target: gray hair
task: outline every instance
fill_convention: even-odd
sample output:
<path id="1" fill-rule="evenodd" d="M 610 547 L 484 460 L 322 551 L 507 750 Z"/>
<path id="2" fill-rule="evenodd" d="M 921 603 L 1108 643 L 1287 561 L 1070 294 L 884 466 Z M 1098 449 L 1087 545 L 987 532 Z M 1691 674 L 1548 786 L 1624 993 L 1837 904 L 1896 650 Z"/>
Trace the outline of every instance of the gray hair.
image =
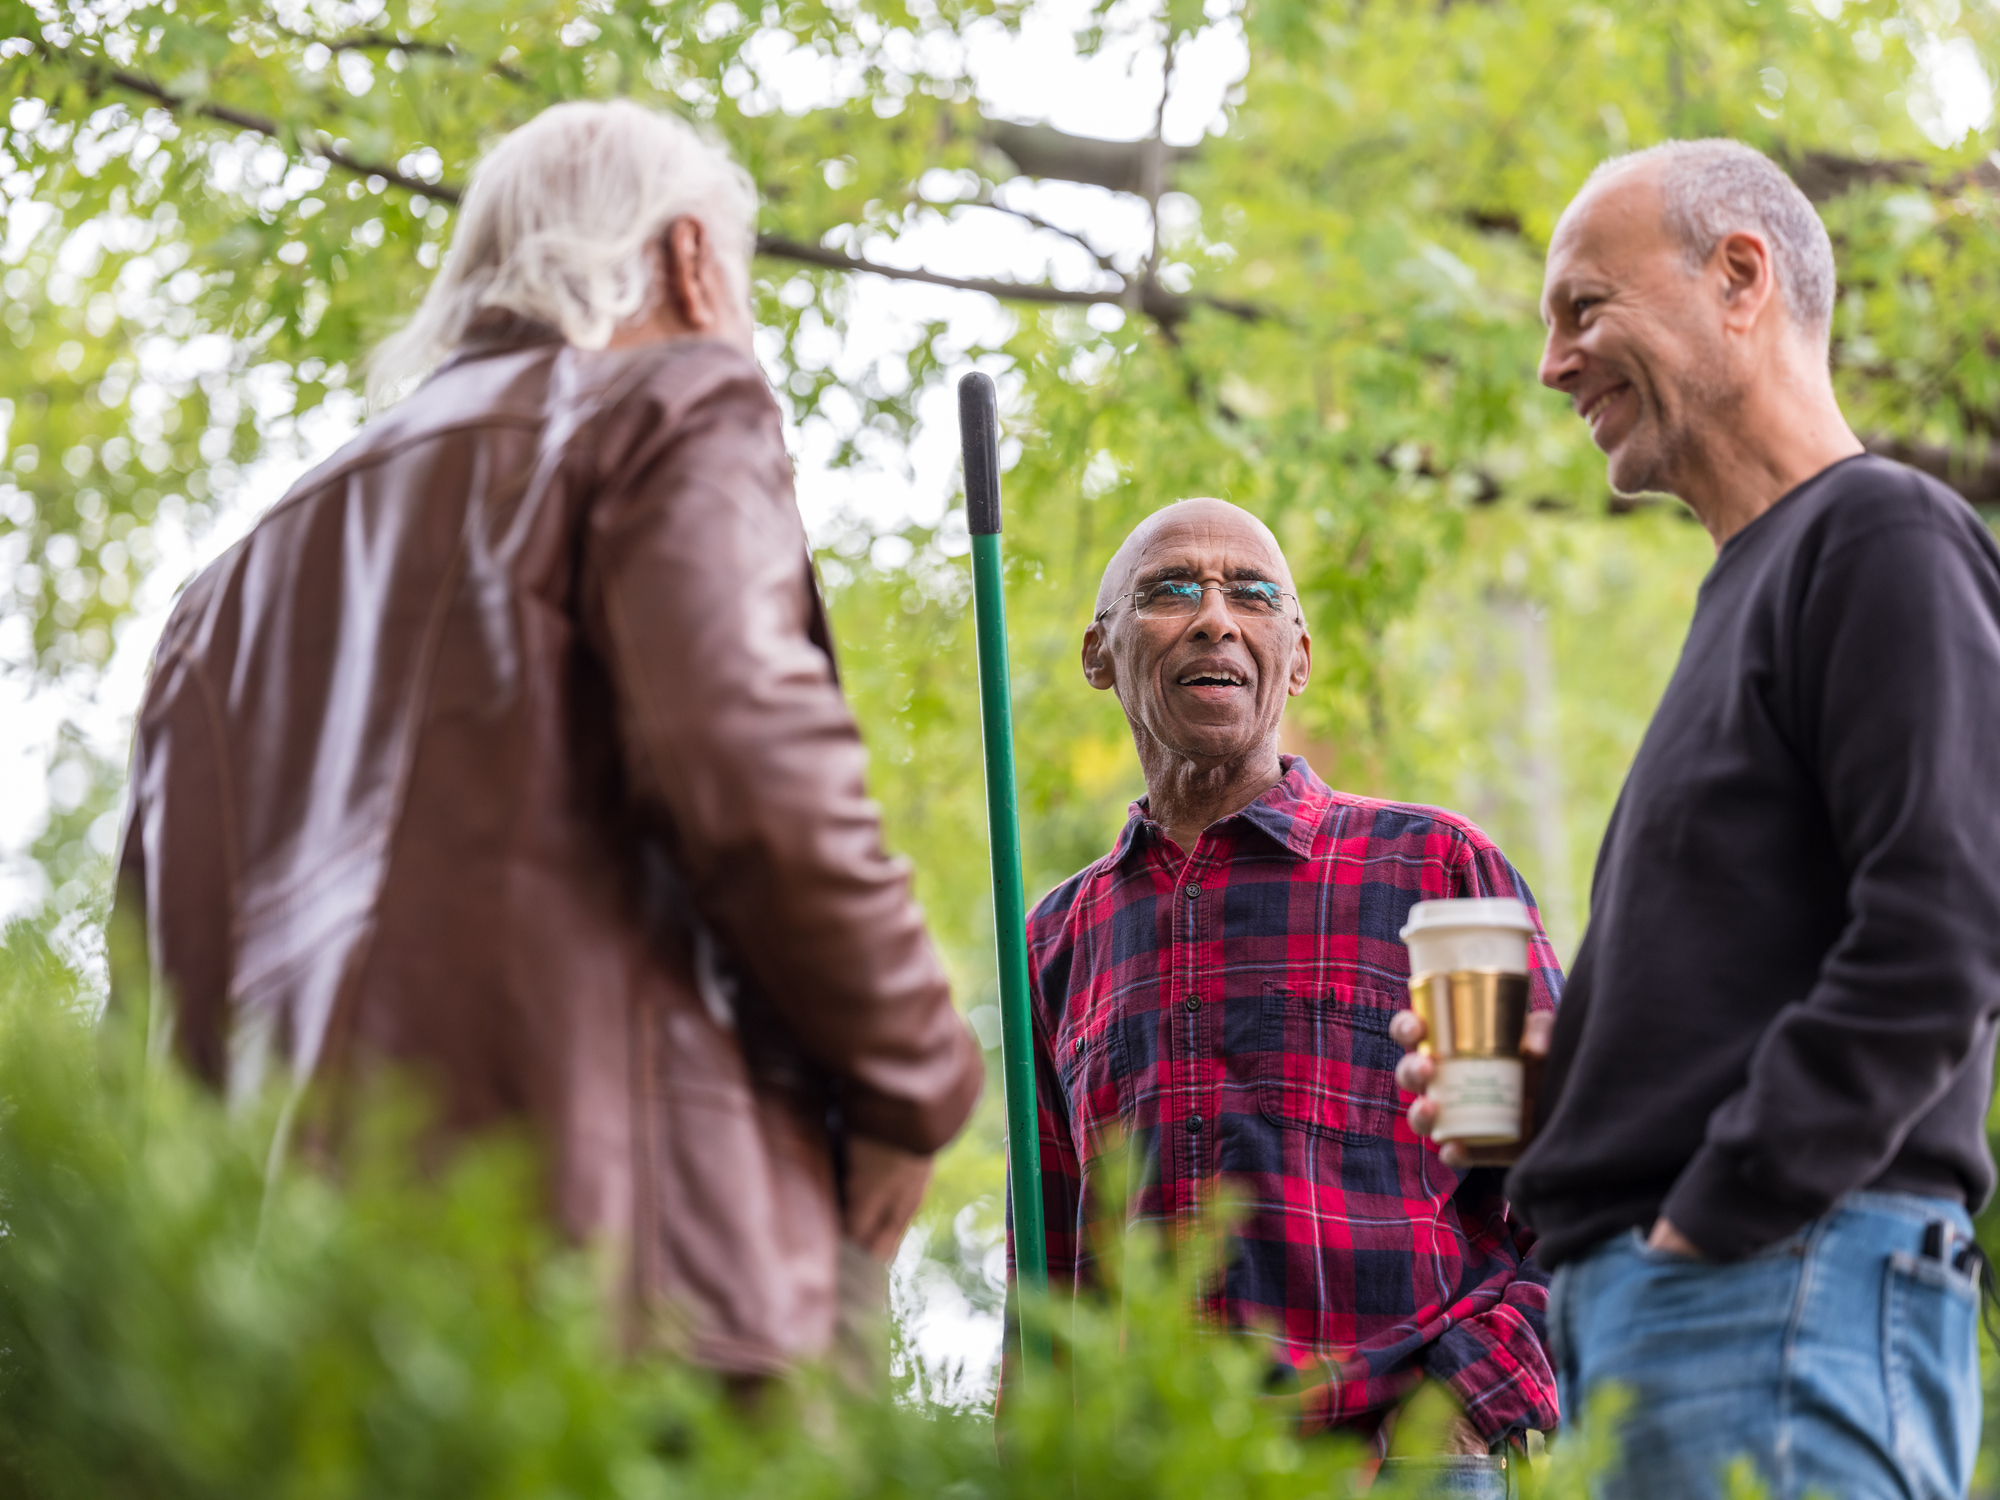
<path id="1" fill-rule="evenodd" d="M 1810 200 L 1778 165 L 1756 149 L 1735 140 L 1713 138 L 1689 141 L 1673 140 L 1602 162 L 1585 184 L 1586 191 L 1601 179 L 1633 167 L 1657 165 L 1667 227 L 1680 243 L 1691 271 L 1702 268 L 1725 235 L 1746 230 L 1758 233 L 1770 247 L 1779 283 L 1793 321 L 1802 332 L 1824 342 L 1829 335 L 1837 279 L 1829 236 Z"/>
<path id="2" fill-rule="evenodd" d="M 754 250 L 757 195 L 753 182 L 724 149 L 681 118 L 624 100 L 558 103 L 496 142 L 472 173 L 445 262 L 407 326 L 380 344 L 369 360 L 369 391 L 373 399 L 391 398 L 459 346 L 480 312 L 499 308 L 553 328 L 572 346 L 603 348 L 618 326 L 649 308 L 658 290 L 654 247 L 670 223 L 684 215 L 698 219 L 748 291 L 748 261 Z"/>

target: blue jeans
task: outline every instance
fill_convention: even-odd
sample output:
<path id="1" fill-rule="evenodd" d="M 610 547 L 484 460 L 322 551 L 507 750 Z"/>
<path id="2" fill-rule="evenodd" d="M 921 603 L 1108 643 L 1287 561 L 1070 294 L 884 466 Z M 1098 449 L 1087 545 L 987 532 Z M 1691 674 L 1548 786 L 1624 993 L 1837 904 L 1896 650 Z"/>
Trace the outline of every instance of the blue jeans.
<path id="1" fill-rule="evenodd" d="M 1970 1221 L 1956 1203 L 1904 1194 L 1856 1192 L 1798 1233 L 1744 1262 L 1717 1265 L 1649 1249 L 1637 1230 L 1620 1236 L 1554 1274 L 1549 1322 L 1563 1414 L 1572 1434 L 1587 1434 L 1594 1394 L 1621 1386 L 1630 1398 L 1620 1421 L 1622 1460 L 1592 1488 L 1608 1500 L 1693 1500 L 1723 1494 L 1723 1474 L 1733 1461 L 1748 1459 L 1773 1500 L 1796 1500 L 1816 1492 L 1843 1500 L 1959 1500 L 1971 1479 L 1980 1428 L 1977 1280 L 1950 1262 L 1970 1237 Z"/>
<path id="2" fill-rule="evenodd" d="M 1519 1492 L 1512 1482 L 1512 1459 L 1503 1461 L 1500 1457 L 1446 1456 L 1433 1458 L 1387 1459 L 1377 1476 L 1375 1494 L 1393 1500 L 1509 1500 Z"/>

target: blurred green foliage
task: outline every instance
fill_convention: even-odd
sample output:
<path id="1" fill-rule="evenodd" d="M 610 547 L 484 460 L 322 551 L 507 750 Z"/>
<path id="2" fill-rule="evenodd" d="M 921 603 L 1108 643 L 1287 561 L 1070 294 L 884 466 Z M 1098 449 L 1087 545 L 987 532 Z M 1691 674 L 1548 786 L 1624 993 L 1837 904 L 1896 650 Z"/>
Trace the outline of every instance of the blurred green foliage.
<path id="1" fill-rule="evenodd" d="M 602 1261 L 552 1245 L 535 1210 L 533 1162 L 519 1143 L 491 1142 L 427 1179 L 413 1167 L 414 1112 L 386 1097 L 336 1181 L 263 1159 L 268 1122 L 228 1111 L 175 1070 L 152 1067 L 125 1017 L 95 1028 L 84 987 L 30 928 L 16 925 L 0 947 L 0 1490 L 20 1500 L 244 1499 L 665 1500 L 678 1496 L 991 1500 L 1052 1494 L 1279 1500 L 1345 1494 L 1357 1452 L 1340 1442 L 1294 1440 L 1283 1404 L 1261 1394 L 1266 1368 L 1251 1344 L 1197 1332 L 1185 1321 L 1186 1287 L 1141 1245 L 1126 1250 L 1112 1300 L 1080 1307 L 1054 1327 L 1064 1369 L 1009 1387 L 1002 1460 L 985 1414 L 930 1406 L 893 1391 L 866 1399 L 808 1373 L 748 1410 L 698 1373 L 659 1359 L 622 1360 L 614 1351 L 597 1294 Z M 1411 1452 L 1445 1415 L 1443 1406 L 1409 1422 Z M 1574 1474 L 1555 1470 L 1540 1494 L 1580 1495 Z"/>

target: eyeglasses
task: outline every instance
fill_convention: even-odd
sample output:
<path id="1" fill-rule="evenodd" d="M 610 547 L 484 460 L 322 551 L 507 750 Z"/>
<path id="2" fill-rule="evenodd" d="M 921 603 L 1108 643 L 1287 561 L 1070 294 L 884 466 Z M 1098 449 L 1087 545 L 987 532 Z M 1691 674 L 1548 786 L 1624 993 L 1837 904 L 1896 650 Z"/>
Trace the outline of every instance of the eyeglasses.
<path id="1" fill-rule="evenodd" d="M 1205 593 L 1213 589 L 1222 593 L 1225 605 L 1232 614 L 1244 618 L 1276 617 L 1284 614 L 1283 599 L 1297 597 L 1280 590 L 1274 583 L 1258 580 L 1246 580 L 1220 584 L 1200 584 L 1183 581 L 1161 581 L 1125 596 L 1132 600 L 1135 614 L 1143 618 L 1188 618 L 1198 613 Z M 1116 608 L 1115 603 L 1095 616 L 1099 620 Z"/>

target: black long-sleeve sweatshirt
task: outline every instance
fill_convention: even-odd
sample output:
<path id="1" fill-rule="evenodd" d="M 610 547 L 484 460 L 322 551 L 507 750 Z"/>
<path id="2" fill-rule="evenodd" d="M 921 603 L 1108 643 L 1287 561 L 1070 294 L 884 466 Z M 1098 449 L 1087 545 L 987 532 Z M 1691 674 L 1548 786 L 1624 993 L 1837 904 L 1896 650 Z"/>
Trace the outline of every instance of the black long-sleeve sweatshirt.
<path id="1" fill-rule="evenodd" d="M 2000 549 L 1963 500 L 1925 475 L 1862 455 L 1839 462 L 1800 486 L 1726 543 L 1702 588 L 1683 654 L 1628 776 L 1599 853 L 1588 929 L 1560 1006 L 1535 1139 L 1508 1178 L 1509 1195 L 1541 1235 L 1536 1258 L 1552 1267 L 1662 1212 L 1709 1257 L 1737 1260 L 1785 1236 L 1856 1188 L 1914 1191 L 1982 1204 L 1995 1182 L 1984 1133 L 2000 1004 Z"/>

